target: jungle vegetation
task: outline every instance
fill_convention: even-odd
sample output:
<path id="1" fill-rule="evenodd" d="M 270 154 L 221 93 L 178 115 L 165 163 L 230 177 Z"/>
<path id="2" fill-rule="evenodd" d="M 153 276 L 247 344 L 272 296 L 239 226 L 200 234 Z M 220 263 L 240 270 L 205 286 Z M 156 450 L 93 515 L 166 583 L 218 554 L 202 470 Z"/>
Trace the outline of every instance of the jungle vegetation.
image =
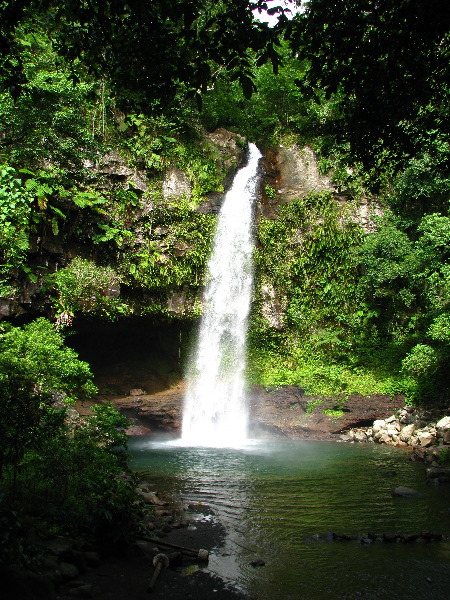
<path id="1" fill-rule="evenodd" d="M 129 486 L 108 474 L 123 470 L 124 421 L 111 407 L 100 406 L 90 419 L 74 424 L 67 418 L 70 399 L 95 392 L 89 367 L 65 344 L 66 324 L 80 314 L 117 320 L 133 313 L 138 295 L 142 313 L 169 320 L 163 300 L 169 290 L 197 290 L 201 286 L 215 218 L 195 211 L 207 191 L 218 191 L 226 173 L 204 133 L 223 126 L 265 147 L 281 144 L 310 145 L 318 155 L 323 172 L 331 172 L 341 200 L 328 193 L 311 195 L 281 207 L 277 219 L 260 219 L 257 229 L 256 286 L 249 338 L 250 380 L 269 386 L 293 383 L 311 392 L 345 399 L 349 393 L 401 393 L 414 403 L 444 402 L 448 397 L 450 327 L 449 16 L 445 0 L 311 0 L 290 20 L 276 0 L 235 2 L 200 0 L 129 1 L 14 0 L 0 3 L 0 279 L 2 298 L 20 298 L 24 290 L 33 289 L 51 322 L 39 314 L 35 320 L 0 323 L 0 494 L 2 528 L 8 533 L 0 554 L 5 560 L 19 560 L 26 550 L 7 541 L 24 539 L 26 528 L 40 527 L 47 532 L 87 531 L 103 537 L 120 513 L 124 536 L 138 521 Z M 147 189 L 143 193 L 131 179 L 106 188 L 101 173 L 90 168 L 111 151 L 119 154 L 126 165 L 147 173 Z M 163 175 L 171 165 L 186 171 L 193 185 L 192 197 L 168 205 L 160 192 Z M 43 266 L 34 260 L 44 244 L 56 239 L 81 249 L 69 264 Z M 261 312 L 261 285 L 272 285 L 284 310 L 282 328 L 272 328 Z M 352 218 L 352 210 L 367 200 L 379 208 L 372 231 L 364 232 Z M 279 18 L 274 27 L 255 21 L 253 12 L 267 9 Z M 31 506 L 45 506 L 49 509 L 26 524 L 20 516 Z M 196 306 L 180 317 L 190 322 L 199 314 Z"/>

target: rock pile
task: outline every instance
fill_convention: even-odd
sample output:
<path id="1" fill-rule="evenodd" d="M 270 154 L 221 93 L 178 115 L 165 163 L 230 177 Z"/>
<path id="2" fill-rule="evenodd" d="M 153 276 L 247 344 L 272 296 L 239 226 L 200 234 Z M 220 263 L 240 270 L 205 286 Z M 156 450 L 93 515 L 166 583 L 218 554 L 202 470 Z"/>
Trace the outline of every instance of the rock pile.
<path id="1" fill-rule="evenodd" d="M 384 420 L 375 420 L 371 427 L 351 429 L 341 435 L 342 441 L 359 442 L 371 442 L 389 444 L 397 446 L 411 447 L 423 449 L 438 446 L 443 451 L 448 450 L 445 446 L 450 446 L 450 416 L 443 416 L 437 420 L 433 420 L 433 415 L 412 407 L 406 406 Z"/>

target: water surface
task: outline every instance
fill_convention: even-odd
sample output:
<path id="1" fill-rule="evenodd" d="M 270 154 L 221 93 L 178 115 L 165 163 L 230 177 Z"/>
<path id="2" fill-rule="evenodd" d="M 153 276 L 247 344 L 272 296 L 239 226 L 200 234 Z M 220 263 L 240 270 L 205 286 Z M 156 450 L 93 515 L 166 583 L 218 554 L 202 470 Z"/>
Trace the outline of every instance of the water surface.
<path id="1" fill-rule="evenodd" d="M 385 446 L 342 444 L 328 442 L 270 441 L 253 442 L 241 448 L 198 448 L 180 447 L 139 438 L 131 443 L 134 469 L 149 471 L 158 490 L 175 495 L 187 502 L 201 502 L 213 508 L 217 520 L 225 526 L 227 533 L 225 546 L 212 551 L 209 568 L 258 600 L 288 599 L 307 600 L 368 598 L 383 600 L 430 599 L 447 600 L 450 588 L 450 542 L 381 543 L 365 544 L 358 541 L 332 542 L 330 533 L 354 535 L 372 533 L 414 534 L 429 531 L 450 535 L 450 490 L 448 486 L 432 488 L 425 485 L 424 465 L 411 462 L 403 450 Z M 412 487 L 423 494 L 423 498 L 394 498 L 390 492 L 398 485 Z M 256 568 L 249 565 L 256 557 L 265 560 L 265 566 Z"/>

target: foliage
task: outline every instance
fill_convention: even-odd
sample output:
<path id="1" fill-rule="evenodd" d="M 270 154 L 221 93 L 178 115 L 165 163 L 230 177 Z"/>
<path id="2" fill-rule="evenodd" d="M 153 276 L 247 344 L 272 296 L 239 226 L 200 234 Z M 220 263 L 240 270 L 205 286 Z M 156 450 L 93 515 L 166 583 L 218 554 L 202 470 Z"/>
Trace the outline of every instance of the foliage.
<path id="1" fill-rule="evenodd" d="M 166 107 L 181 89 L 199 97 L 198 90 L 204 90 L 215 75 L 215 64 L 229 71 L 235 79 L 239 80 L 246 94 L 251 95 L 253 88 L 248 58 L 249 50 L 256 51 L 261 63 L 270 60 L 275 70 L 279 61 L 275 46 L 278 32 L 254 20 L 252 9 L 267 9 L 267 2 L 262 0 L 232 3 L 189 0 L 175 0 L 169 3 L 161 1 L 144 4 L 138 4 L 116 1 L 79 3 L 73 0 L 65 0 L 56 6 L 49 0 L 40 0 L 27 3 L 15 3 L 13 9 L 7 5 L 1 7 L 0 47 L 7 54 L 0 64 L 0 73 L 17 96 L 26 76 L 22 62 L 17 61 L 17 42 L 14 38 L 14 30 L 20 23 L 33 20 L 45 27 L 53 39 L 53 46 L 72 68 L 72 77 L 76 80 L 82 68 L 109 79 L 123 105 L 145 106 L 149 109 Z"/>
<path id="2" fill-rule="evenodd" d="M 17 542 L 22 541 L 21 548 L 9 548 L 9 554 L 6 558 L 10 563 L 26 557 L 27 532 L 20 529 L 20 519 L 33 523 L 37 535 L 61 534 L 74 536 L 85 541 L 104 544 L 110 547 L 129 541 L 136 532 L 140 522 L 140 507 L 136 500 L 132 476 L 123 476 L 126 468 L 126 445 L 128 437 L 123 431 L 130 423 L 108 404 L 94 406 L 92 415 L 77 420 L 69 425 L 62 408 L 58 419 L 52 419 L 50 425 L 47 419 L 45 432 L 26 449 L 12 490 L 6 479 L 0 481 L 6 495 L 2 502 L 6 509 L 13 510 L 19 523 L 14 532 Z"/>
<path id="3" fill-rule="evenodd" d="M 213 216 L 191 211 L 190 207 L 182 202 L 175 206 L 165 208 L 162 204 L 154 211 L 151 226 L 153 233 L 151 237 L 140 251 L 131 256 L 124 257 L 121 267 L 128 282 L 132 282 L 148 290 L 156 290 L 164 288 L 201 285 L 209 252 L 215 221 Z"/>
<path id="4" fill-rule="evenodd" d="M 268 389 L 285 385 L 294 385 L 302 388 L 306 394 L 316 396 L 338 398 L 344 402 L 350 394 L 360 394 L 366 396 L 374 394 L 387 394 L 391 395 L 409 393 L 413 384 L 407 374 L 400 375 L 398 365 L 398 352 L 393 348 L 377 348 L 367 353 L 366 360 L 360 364 L 355 364 L 345 358 L 321 353 L 308 341 L 307 336 L 297 337 L 291 348 L 275 348 L 271 351 L 251 344 L 249 356 L 249 365 L 248 372 L 249 382 L 262 385 Z M 284 331 L 284 337 L 289 339 L 289 331 Z"/>
<path id="5" fill-rule="evenodd" d="M 58 392 L 73 398 L 81 393 L 91 395 L 97 392 L 92 382 L 92 376 L 87 363 L 78 360 L 77 355 L 73 350 L 64 346 L 63 337 L 46 319 L 40 318 L 21 328 L 3 325 L 0 338 L 0 412 L 0 478 L 4 473 L 4 468 L 12 468 L 12 477 L 16 477 L 19 464 L 25 452 L 47 434 L 46 427 L 58 422 L 60 415 L 51 408 L 52 395 Z"/>
<path id="6" fill-rule="evenodd" d="M 208 131 L 223 127 L 239 132 L 257 143 L 270 143 L 291 130 L 306 133 L 308 117 L 305 115 L 312 104 L 304 99 L 294 80 L 303 76 L 304 70 L 295 59 L 289 58 L 287 46 L 280 46 L 279 51 L 281 62 L 275 74 L 269 64 L 259 65 L 255 56 L 252 62 L 252 77 L 254 78 L 255 90 L 251 98 L 247 97 L 237 82 L 226 72 L 220 72 L 214 85 L 204 94 L 201 118 Z"/>
<path id="7" fill-rule="evenodd" d="M 88 365 L 78 360 L 76 353 L 63 345 L 63 336 L 47 321 L 41 318 L 20 328 L 7 325 L 2 326 L 0 342 L 0 522 L 7 544 L 0 543 L 0 557 L 7 563 L 29 562 L 30 525 L 34 535 L 67 534 L 111 545 L 128 540 L 138 526 L 140 508 L 136 501 L 132 479 L 120 477 L 126 467 L 125 447 L 128 437 L 124 431 L 130 422 L 107 404 L 94 406 L 91 415 L 81 419 L 68 414 L 67 402 L 79 394 L 93 395 L 96 391 Z"/>
<path id="8" fill-rule="evenodd" d="M 63 66 L 51 46 L 51 39 L 41 28 L 25 24 L 16 31 L 15 40 L 19 63 L 22 67 L 25 80 L 21 86 L 21 93 L 18 98 L 12 98 L 6 81 L 0 78 L 0 127 L 2 131 L 2 147 L 0 151 L 5 161 L 18 168 L 25 166 L 34 169 L 44 164 L 77 171 L 83 171 L 83 161 L 94 157 L 100 146 L 95 139 L 96 108 L 93 101 L 97 93 L 97 82 L 79 81 L 76 86 L 71 78 L 69 69 Z"/>
<path id="9" fill-rule="evenodd" d="M 30 221 L 32 196 L 23 185 L 15 170 L 7 166 L 0 166 L 0 254 L 1 258 L 0 277 L 8 277 L 12 271 L 26 266 L 26 252 L 30 246 L 27 233 Z"/>
<path id="10" fill-rule="evenodd" d="M 19 493 L 28 489 L 28 497 L 19 496 L 17 501 L 22 511 L 30 513 L 33 518 L 37 520 L 40 533 L 44 535 L 51 531 L 64 535 L 76 536 L 90 542 L 99 543 L 114 549 L 114 545 L 129 541 L 138 528 L 139 512 L 140 508 L 136 501 L 133 484 L 123 478 L 123 463 L 109 449 L 101 446 L 82 429 L 72 438 L 63 431 L 53 431 L 53 437 L 45 439 L 35 452 L 29 452 L 25 458 L 19 482 Z"/>
<path id="11" fill-rule="evenodd" d="M 337 201 L 328 193 L 313 194 L 281 207 L 275 220 L 260 219 L 257 235 L 259 246 L 256 256 L 257 272 L 262 281 L 266 276 L 273 282 L 280 298 L 286 297 L 288 321 L 297 332 L 307 332 L 316 337 L 316 345 L 340 346 L 340 331 L 349 324 L 350 315 L 354 312 L 354 286 L 356 279 L 356 263 L 349 258 L 349 252 L 361 237 L 361 230 L 353 224 Z"/>
<path id="12" fill-rule="evenodd" d="M 401 364 L 402 372 L 411 376 L 409 394 L 413 399 L 439 397 L 447 390 L 445 372 L 448 367 L 448 311 L 450 300 L 448 292 L 450 234 L 449 217 L 441 214 L 433 214 L 422 217 L 412 240 L 394 224 L 392 217 L 387 216 L 376 233 L 369 234 L 358 253 L 364 270 L 358 285 L 359 293 L 367 304 L 374 309 L 368 324 L 384 342 L 403 342 L 405 350 Z"/>
<path id="13" fill-rule="evenodd" d="M 110 267 L 97 266 L 91 261 L 76 256 L 68 266 L 52 274 L 49 279 L 55 287 L 58 296 L 55 303 L 58 313 L 64 312 L 73 315 L 77 312 L 97 315 L 111 319 L 125 313 L 127 309 L 125 304 L 119 300 L 120 288 L 120 276 Z"/>
<path id="14" fill-rule="evenodd" d="M 327 96 L 338 93 L 341 117 L 334 123 L 334 132 L 340 140 L 349 141 L 351 154 L 367 163 L 373 162 L 379 152 L 387 148 L 395 153 L 398 161 L 420 149 L 422 141 L 418 132 L 427 131 L 429 140 L 440 134 L 448 134 L 447 110 L 444 98 L 448 98 L 449 63 L 448 58 L 448 35 L 450 22 L 446 4 L 443 0 L 426 3 L 415 0 L 387 0 L 382 3 L 371 0 L 339 0 L 335 2 L 312 0 L 306 4 L 304 13 L 298 15 L 287 25 L 286 36 L 293 51 L 299 54 L 300 60 L 306 60 L 309 66 L 308 81 L 311 86 L 326 92 Z M 433 23 L 428 19 L 430 10 L 434 16 Z"/>

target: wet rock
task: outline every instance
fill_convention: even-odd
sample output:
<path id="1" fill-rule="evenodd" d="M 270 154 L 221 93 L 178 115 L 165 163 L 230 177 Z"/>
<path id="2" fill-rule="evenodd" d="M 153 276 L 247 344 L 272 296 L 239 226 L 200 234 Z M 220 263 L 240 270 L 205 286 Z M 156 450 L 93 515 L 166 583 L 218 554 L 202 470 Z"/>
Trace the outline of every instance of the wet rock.
<path id="1" fill-rule="evenodd" d="M 85 559 L 88 566 L 94 568 L 98 567 L 100 564 L 100 558 L 98 553 L 93 551 L 88 551 L 84 552 Z"/>
<path id="2" fill-rule="evenodd" d="M 61 562 L 58 567 L 59 575 L 62 581 L 68 581 L 75 578 L 79 576 L 79 571 L 77 567 L 73 564 L 65 562 Z"/>
<path id="3" fill-rule="evenodd" d="M 427 479 L 426 481 L 426 485 L 430 487 L 439 487 L 440 483 L 439 479 L 438 478 L 434 478 L 432 479 Z"/>
<path id="4" fill-rule="evenodd" d="M 66 555 L 66 559 L 78 569 L 79 573 L 84 574 L 87 570 L 87 565 L 86 558 L 84 552 L 77 550 L 73 550 Z"/>
<path id="5" fill-rule="evenodd" d="M 255 559 L 250 562 L 250 565 L 253 567 L 261 567 L 266 565 L 265 561 L 261 559 Z"/>
<path id="6" fill-rule="evenodd" d="M 94 597 L 94 586 L 90 584 L 84 584 L 76 586 L 71 588 L 68 593 L 71 597 L 78 598 L 90 598 Z"/>
<path id="7" fill-rule="evenodd" d="M 439 483 L 444 482 L 450 482 L 450 468 L 432 466 L 426 469 L 426 476 L 428 480 L 438 481 Z"/>
<path id="8" fill-rule="evenodd" d="M 40 546 L 48 550 L 57 556 L 61 556 L 70 552 L 73 548 L 73 540 L 69 538 L 59 536 L 55 536 L 55 537 L 45 540 L 40 543 Z"/>
<path id="9" fill-rule="evenodd" d="M 392 495 L 398 497 L 406 497 L 404 498 L 411 497 L 422 497 L 423 495 L 416 490 L 415 490 L 411 488 L 402 486 L 398 486 L 392 491 Z"/>
<path id="10" fill-rule="evenodd" d="M 395 477 L 397 474 L 397 472 L 395 471 L 387 471 L 383 473 L 384 477 Z"/>
<path id="11" fill-rule="evenodd" d="M 417 534 L 412 534 L 408 535 L 405 535 L 401 536 L 401 541 L 404 543 L 410 543 L 416 541 L 419 537 L 419 535 Z"/>
<path id="12" fill-rule="evenodd" d="M 159 499 L 157 495 L 151 492 L 145 492 L 142 491 L 138 492 L 141 498 L 146 502 L 150 504 L 161 506 L 165 506 L 169 503 L 163 501 Z"/>
<path id="13" fill-rule="evenodd" d="M 132 396 L 138 396 L 145 395 L 146 392 L 143 390 L 139 388 L 134 388 L 136 389 L 131 389 L 129 393 Z"/>
<path id="14" fill-rule="evenodd" d="M 421 536 L 424 540 L 429 542 L 434 541 L 442 541 L 443 537 L 443 535 L 439 533 L 434 533 L 426 531 L 421 533 Z"/>

